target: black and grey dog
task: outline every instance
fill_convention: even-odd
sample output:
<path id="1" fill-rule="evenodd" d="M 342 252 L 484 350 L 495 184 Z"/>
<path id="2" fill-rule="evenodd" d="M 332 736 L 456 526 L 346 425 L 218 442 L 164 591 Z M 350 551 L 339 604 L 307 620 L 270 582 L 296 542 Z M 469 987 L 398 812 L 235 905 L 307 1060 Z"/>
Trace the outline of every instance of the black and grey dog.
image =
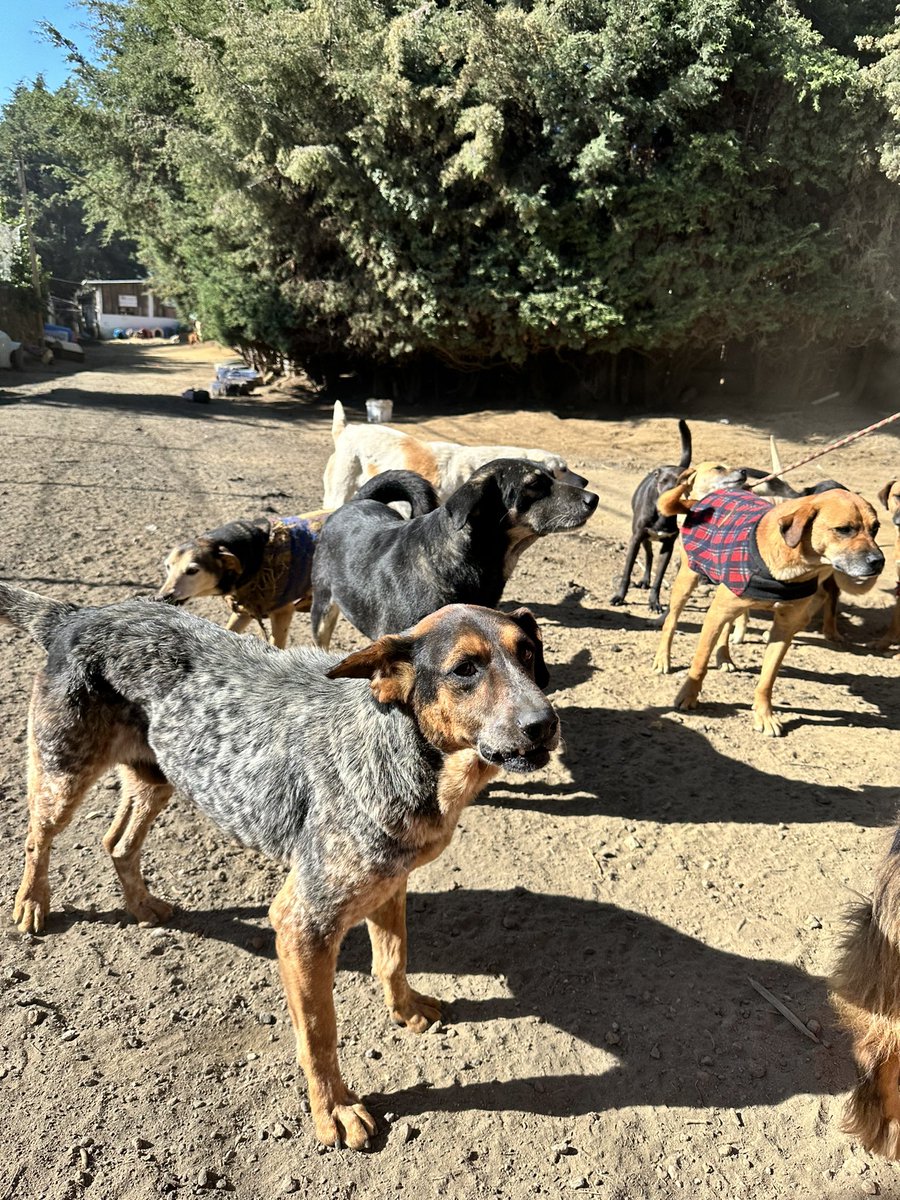
<path id="1" fill-rule="evenodd" d="M 14 919 L 24 933 L 40 933 L 50 909 L 49 861 L 54 838 L 69 823 L 89 788 L 108 768 L 119 766 L 121 803 L 105 838 L 131 915 L 152 924 L 171 916 L 171 906 L 150 894 L 140 871 L 140 852 L 147 832 L 176 787 L 228 833 L 250 846 L 290 862 L 290 874 L 270 909 L 280 967 L 318 1136 L 323 1143 L 366 1148 L 376 1122 L 341 1079 L 332 985 L 340 942 L 353 923 L 368 920 L 374 966 L 393 1020 L 421 1033 L 440 1016 L 439 1002 L 414 991 L 407 982 L 405 904 L 409 871 L 436 858 L 450 841 L 461 811 L 501 768 L 525 773 L 544 766 L 558 743 L 558 717 L 537 684 L 547 679 L 537 624 L 525 608 L 509 615 L 464 605 L 441 609 L 402 634 L 384 638 L 342 659 L 312 649 L 281 651 L 159 602 L 134 600 L 102 608 L 80 608 L 0 583 L 0 617 L 25 630 L 47 651 L 47 662 L 34 683 L 29 722 L 29 820 L 23 879 L 15 900 Z"/>
<path id="2" fill-rule="evenodd" d="M 434 489 L 414 472 L 394 470 L 377 475 L 326 520 L 320 535 L 313 567 L 312 633 L 317 645 L 328 647 L 339 612 L 369 638 L 406 628 L 447 603 L 496 605 L 522 551 L 542 535 L 581 527 L 597 507 L 598 495 L 556 480 L 548 470 L 528 460 L 497 459 L 478 470 L 440 506 L 425 514 L 406 521 L 387 503 L 405 499 L 419 512 Z"/>
<path id="3" fill-rule="evenodd" d="M 659 596 L 663 579 L 673 552 L 678 533 L 677 518 L 659 514 L 657 503 L 659 496 L 676 485 L 682 472 L 690 466 L 692 454 L 692 442 L 689 427 L 683 419 L 678 420 L 681 443 L 681 456 L 677 465 L 662 465 L 651 470 L 641 481 L 633 494 L 631 502 L 633 511 L 632 534 L 627 548 L 625 564 L 619 585 L 610 602 L 613 606 L 623 605 L 631 579 L 631 575 L 639 550 L 644 549 L 644 574 L 636 586 L 649 590 L 648 602 L 651 611 L 662 612 Z M 652 545 L 654 541 L 659 543 L 658 562 L 655 576 L 651 587 L 651 576 L 653 557 Z"/>

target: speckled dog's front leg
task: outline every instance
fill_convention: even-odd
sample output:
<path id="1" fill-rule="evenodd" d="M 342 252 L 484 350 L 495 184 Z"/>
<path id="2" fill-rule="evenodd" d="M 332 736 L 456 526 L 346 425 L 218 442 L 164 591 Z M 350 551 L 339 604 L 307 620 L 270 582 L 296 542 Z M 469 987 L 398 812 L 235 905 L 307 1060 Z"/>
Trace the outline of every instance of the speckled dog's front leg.
<path id="1" fill-rule="evenodd" d="M 373 954 L 373 972 L 382 983 L 386 1004 L 393 1020 L 417 1033 L 425 1032 L 440 1016 L 441 1008 L 438 999 L 418 993 L 409 986 L 406 974 L 407 952 L 406 905 L 407 882 L 405 878 L 390 899 L 369 916 L 367 920 Z"/>
<path id="2" fill-rule="evenodd" d="M 328 938 L 305 926 L 295 887 L 295 873 L 293 869 L 270 909 L 269 916 L 276 933 L 276 944 L 279 966 L 297 1041 L 297 1056 L 306 1076 L 311 1110 L 318 1139 L 322 1144 L 361 1150 L 369 1148 L 369 1139 L 376 1129 L 375 1120 L 356 1095 L 347 1088 L 342 1078 L 338 1061 L 336 1020 L 333 990 L 340 933 Z"/>

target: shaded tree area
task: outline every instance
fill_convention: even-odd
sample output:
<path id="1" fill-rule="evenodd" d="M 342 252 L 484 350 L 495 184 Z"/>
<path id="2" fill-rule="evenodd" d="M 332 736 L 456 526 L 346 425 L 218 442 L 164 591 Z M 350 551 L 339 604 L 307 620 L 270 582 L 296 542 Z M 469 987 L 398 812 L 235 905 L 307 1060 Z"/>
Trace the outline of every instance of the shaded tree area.
<path id="1" fill-rule="evenodd" d="M 161 289 L 204 317 L 206 331 L 251 353 L 282 356 L 323 377 L 355 371 L 367 387 L 419 392 L 454 377 L 491 390 L 523 379 L 543 389 L 594 387 L 612 396 L 650 389 L 726 359 L 753 365 L 808 348 L 811 357 L 896 341 L 898 324 L 897 129 L 894 5 L 880 0 L 547 0 L 540 2 L 341 0 L 85 0 L 97 43 L 91 60 L 69 45 L 74 75 L 53 103 L 78 166 L 73 188 L 88 216 L 135 240 Z"/>
<path id="2" fill-rule="evenodd" d="M 19 178 L 20 163 L 31 209 L 32 233 L 42 275 L 42 285 L 47 293 L 72 298 L 82 279 L 89 277 L 136 277 L 146 273 L 135 261 L 135 244 L 109 234 L 101 218 L 88 219 L 79 190 L 90 188 L 68 135 L 67 120 L 76 99 L 75 89 L 68 84 L 54 94 L 39 77 L 31 86 L 20 85 L 0 111 L 0 214 L 5 222 L 22 224 L 24 203 Z M 29 272 L 24 269 L 24 255 L 18 282 L 29 280 L 24 297 L 18 297 L 14 305 L 36 306 Z"/>

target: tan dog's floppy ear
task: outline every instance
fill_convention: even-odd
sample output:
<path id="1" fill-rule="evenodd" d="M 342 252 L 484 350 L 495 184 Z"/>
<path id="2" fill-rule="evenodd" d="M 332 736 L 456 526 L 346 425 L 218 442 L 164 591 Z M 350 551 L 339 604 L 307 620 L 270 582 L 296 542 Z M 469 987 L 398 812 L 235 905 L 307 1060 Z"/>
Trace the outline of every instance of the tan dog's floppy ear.
<path id="1" fill-rule="evenodd" d="M 806 500 L 796 507 L 792 508 L 788 511 L 791 501 L 781 507 L 781 516 L 779 522 L 779 527 L 786 545 L 792 549 L 796 548 L 802 539 L 807 528 L 816 515 L 817 509 Z"/>
<path id="2" fill-rule="evenodd" d="M 229 571 L 239 575 L 243 573 L 243 567 L 241 562 L 234 553 L 223 545 L 216 546 L 216 554 L 225 571 Z"/>
<path id="3" fill-rule="evenodd" d="M 891 480 L 882 487 L 877 494 L 877 498 L 882 506 L 887 509 L 888 507 L 888 499 L 891 491 L 897 481 L 895 480 Z"/>
<path id="4" fill-rule="evenodd" d="M 534 643 L 535 647 L 534 672 L 534 680 L 541 689 L 545 688 L 549 682 L 549 673 L 546 666 L 543 653 L 543 642 L 541 633 L 535 617 L 527 607 L 521 607 L 508 615 L 511 620 L 518 624 Z"/>
<path id="5" fill-rule="evenodd" d="M 364 649 L 352 653 L 326 672 L 326 677 L 331 679 L 350 678 L 369 678 L 373 696 L 381 703 L 407 703 L 412 693 L 416 675 L 410 658 L 414 639 L 400 635 L 389 635 L 379 639 Z"/>

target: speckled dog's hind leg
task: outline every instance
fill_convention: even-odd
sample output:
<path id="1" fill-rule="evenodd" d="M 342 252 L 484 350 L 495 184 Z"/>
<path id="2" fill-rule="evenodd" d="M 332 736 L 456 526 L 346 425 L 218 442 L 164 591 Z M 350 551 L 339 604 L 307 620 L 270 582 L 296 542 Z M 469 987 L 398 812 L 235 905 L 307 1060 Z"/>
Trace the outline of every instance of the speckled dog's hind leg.
<path id="1" fill-rule="evenodd" d="M 173 911 L 172 906 L 151 894 L 147 888 L 140 869 L 140 856 L 144 840 L 154 819 L 168 803 L 174 790 L 155 766 L 139 764 L 132 766 L 119 765 L 122 798 L 118 811 L 103 840 L 104 847 L 111 857 L 120 881 L 127 910 L 140 924 L 153 925 L 169 920 Z"/>
<path id="2" fill-rule="evenodd" d="M 14 902 L 13 919 L 23 933 L 39 933 L 44 928 L 50 905 L 49 861 L 54 839 L 69 823 L 86 793 L 102 772 L 102 764 L 86 763 L 78 773 L 55 773 L 47 770 L 41 760 L 31 728 L 29 734 L 28 790 L 29 826 L 25 846 L 25 863 L 22 881 Z"/>

